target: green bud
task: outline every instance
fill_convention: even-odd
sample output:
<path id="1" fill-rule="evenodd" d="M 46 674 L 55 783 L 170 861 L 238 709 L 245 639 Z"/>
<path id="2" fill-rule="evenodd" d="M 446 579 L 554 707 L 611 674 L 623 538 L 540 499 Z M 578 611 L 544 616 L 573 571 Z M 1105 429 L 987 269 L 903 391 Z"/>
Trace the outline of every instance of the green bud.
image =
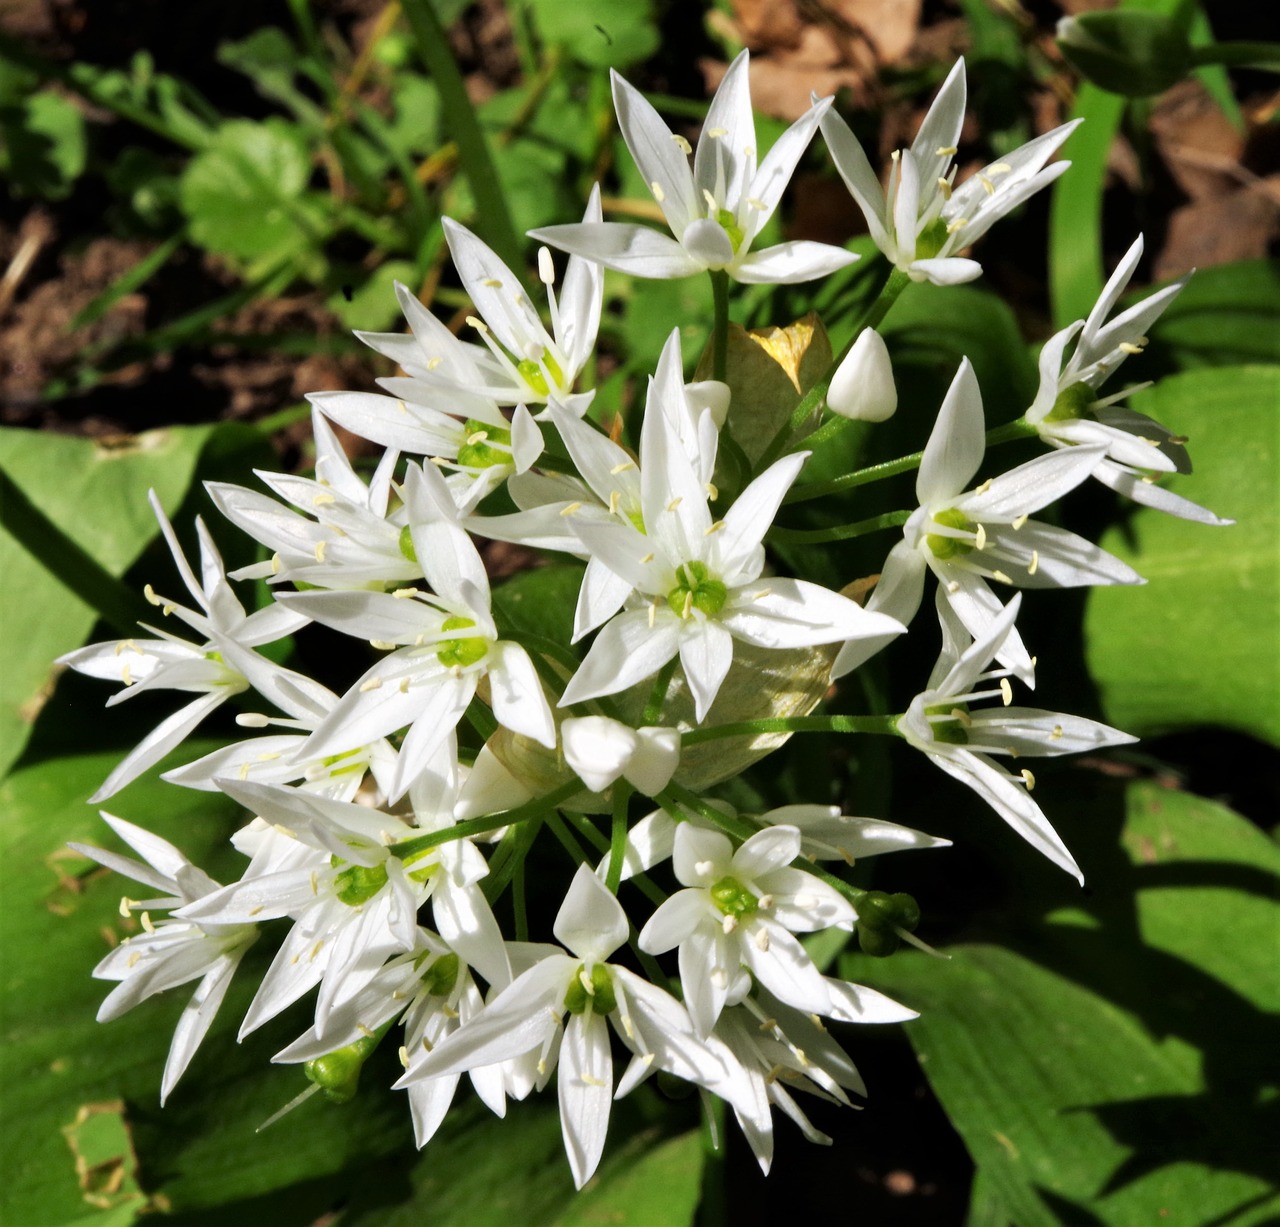
<path id="1" fill-rule="evenodd" d="M 488 650 L 488 642 L 482 637 L 453 638 L 442 642 L 436 648 L 438 659 L 447 667 L 466 667 L 483 659 Z M 442 623 L 442 631 L 450 631 L 470 628 L 476 625 L 473 620 L 460 616 L 451 616 Z"/>
<path id="2" fill-rule="evenodd" d="M 667 595 L 668 604 L 680 617 L 685 617 L 692 608 L 696 608 L 708 616 L 713 616 L 721 611 L 727 599 L 727 588 L 723 583 L 710 577 L 707 567 L 700 561 L 691 561 L 677 568 L 676 575 L 678 583 Z"/>
<path id="3" fill-rule="evenodd" d="M 410 528 L 407 524 L 401 529 L 398 540 L 399 551 L 405 559 L 416 564 L 418 562 Z"/>
<path id="4" fill-rule="evenodd" d="M 857 931 L 860 945 L 864 952 L 874 957 L 886 957 L 895 952 L 901 941 L 899 930 L 911 932 L 918 926 L 921 916 L 919 906 L 910 895 L 903 893 L 888 894 L 884 892 L 869 891 L 859 901 L 857 907 L 858 912 Z"/>
<path id="5" fill-rule="evenodd" d="M 593 1013 L 603 1017 L 617 1009 L 616 997 L 608 970 L 603 964 L 594 964 L 589 977 L 590 989 L 582 982 L 586 964 L 582 964 L 568 987 L 563 1004 L 570 1014 L 580 1015 L 589 1010 Z"/>
<path id="6" fill-rule="evenodd" d="M 941 534 L 926 534 L 926 544 L 936 557 L 945 560 L 971 552 L 974 546 L 962 540 Z M 976 525 L 960 509 L 952 508 L 934 514 L 931 519 L 938 524 L 965 531 L 973 531 Z"/>
<path id="7" fill-rule="evenodd" d="M 1129 97 L 1144 97 L 1162 92 L 1188 76 L 1194 65 L 1194 56 L 1182 26 L 1172 17 L 1145 11 L 1114 10 L 1090 12 L 1060 20 L 1056 33 L 1058 46 L 1065 59 L 1087 80 L 1107 91 Z"/>
<path id="8" fill-rule="evenodd" d="M 361 905 L 378 893 L 387 882 L 387 873 L 385 867 L 381 864 L 369 867 L 351 864 L 334 878 L 335 893 L 340 901 L 349 906 L 356 907 Z M 343 862 L 334 855 L 331 859 L 331 866 L 336 868 Z"/>
<path id="9" fill-rule="evenodd" d="M 368 1035 L 341 1049 L 304 1063 L 304 1075 L 312 1082 L 320 1086 L 327 1099 L 337 1103 L 348 1103 L 356 1094 L 362 1066 L 377 1046 L 378 1037 Z"/>
<path id="10" fill-rule="evenodd" d="M 727 875 L 714 884 L 710 889 L 711 900 L 723 914 L 739 917 L 755 913 L 759 907 L 758 898 L 748 890 L 736 879 Z"/>
<path id="11" fill-rule="evenodd" d="M 511 443 L 510 431 L 478 420 L 468 419 L 463 423 L 468 441 L 458 452 L 458 465 L 470 468 L 487 468 L 496 465 L 508 465 L 512 463 L 510 451 L 501 449 L 494 444 L 504 444 L 509 450 Z"/>

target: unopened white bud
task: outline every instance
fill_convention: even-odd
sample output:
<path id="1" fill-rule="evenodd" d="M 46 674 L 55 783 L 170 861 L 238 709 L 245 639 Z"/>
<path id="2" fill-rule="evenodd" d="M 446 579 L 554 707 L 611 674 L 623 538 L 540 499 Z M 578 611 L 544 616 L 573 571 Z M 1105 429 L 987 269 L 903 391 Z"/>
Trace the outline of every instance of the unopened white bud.
<path id="1" fill-rule="evenodd" d="M 862 331 L 832 378 L 827 397 L 828 408 L 840 416 L 853 420 L 880 422 L 889 418 L 897 409 L 897 394 L 888 350 L 882 338 L 874 329 L 868 328 Z"/>

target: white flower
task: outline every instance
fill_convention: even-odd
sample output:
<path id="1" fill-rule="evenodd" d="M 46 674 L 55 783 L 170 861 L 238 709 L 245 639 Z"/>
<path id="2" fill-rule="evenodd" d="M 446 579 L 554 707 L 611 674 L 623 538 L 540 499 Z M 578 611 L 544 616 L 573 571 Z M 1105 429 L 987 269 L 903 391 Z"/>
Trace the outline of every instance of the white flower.
<path id="1" fill-rule="evenodd" d="M 161 892 L 162 898 L 141 901 L 122 899 L 122 913 L 141 912 L 143 932 L 126 938 L 94 968 L 94 978 L 119 981 L 98 1010 L 98 1022 L 114 1019 L 149 997 L 196 979 L 200 981 L 178 1022 L 165 1065 L 160 1100 L 162 1105 L 184 1072 L 211 1025 L 240 960 L 258 934 L 255 924 L 204 924 L 168 918 L 153 925 L 148 910 L 176 908 L 216 892 L 220 887 L 167 841 L 139 827 L 103 812 L 102 817 L 118 835 L 145 858 L 146 863 L 87 845 L 72 842 L 71 847 L 86 857 Z"/>
<path id="2" fill-rule="evenodd" d="M 635 729 L 607 717 L 589 716 L 566 719 L 561 726 L 562 747 L 566 762 L 592 791 L 601 792 L 622 776 L 643 794 L 653 796 L 666 787 L 678 765 L 680 754 L 680 734 L 675 728 L 645 727 Z"/>
<path id="3" fill-rule="evenodd" d="M 969 490 L 964 489 L 982 464 L 985 448 L 983 409 L 976 379 L 966 358 L 951 385 L 927 444 L 915 484 L 920 505 L 904 526 L 904 539 L 890 553 L 868 606 L 908 623 L 920 606 L 926 569 L 934 572 L 948 602 L 972 635 L 982 638 L 1004 606 L 987 581 L 1032 588 L 1141 583 L 1143 579 L 1131 568 L 1075 533 L 1028 518 L 1085 480 L 1103 456 L 1102 446 L 1081 446 L 1037 458 Z M 1029 684 L 1035 684 L 1031 658 L 1016 631 L 1011 626 L 999 650 L 999 659 Z M 833 671 L 838 677 L 866 659 L 868 645 L 852 644 L 843 649 Z"/>
<path id="4" fill-rule="evenodd" d="M 670 130 L 643 96 L 618 75 L 612 73 L 614 102 L 622 134 L 646 183 L 662 210 L 674 238 L 640 225 L 601 222 L 553 226 L 531 231 L 531 237 L 626 273 L 642 277 L 678 278 L 709 270 L 723 270 L 742 283 L 795 283 L 826 275 L 854 261 L 857 256 L 832 246 L 809 241 L 790 241 L 752 253 L 751 244 L 772 214 L 830 99 L 817 103 L 781 136 L 759 167 L 748 79 L 748 54 L 745 50 L 732 62 L 711 102 L 690 171 L 688 142 Z"/>
<path id="5" fill-rule="evenodd" d="M 175 689 L 199 696 L 164 720 L 119 763 L 89 801 L 95 802 L 115 794 L 180 744 L 207 715 L 232 696 L 252 687 L 287 711 L 296 694 L 316 694 L 316 685 L 308 678 L 279 666 L 252 650 L 298 630 L 310 621 L 307 615 L 276 604 L 247 615 L 228 584 L 221 558 L 202 521 L 196 521 L 201 550 L 201 574 L 198 580 L 188 563 L 153 490 L 148 496 L 180 575 L 201 612 L 156 595 L 148 584 L 146 597 L 166 615 L 175 615 L 203 637 L 198 645 L 149 626 L 157 639 L 128 639 L 87 646 L 59 657 L 57 662 L 93 677 L 120 681 L 126 688 L 108 700 L 107 707 L 156 689 Z"/>
<path id="6" fill-rule="evenodd" d="M 1080 121 L 1057 127 L 986 167 L 956 187 L 955 157 L 967 103 L 964 59 L 956 63 L 931 106 L 909 150 L 895 151 L 887 192 L 846 122 L 831 110 L 822 115 L 821 128 L 837 168 L 863 214 L 875 244 L 894 266 L 905 271 L 914 280 L 946 285 L 971 281 L 982 273 L 980 263 L 953 254 L 979 239 L 995 222 L 1063 173 L 1071 163 L 1059 162 L 1044 166 Z"/>
<path id="7" fill-rule="evenodd" d="M 558 1061 L 559 1104 L 565 1145 L 576 1187 L 581 1188 L 594 1172 L 603 1149 L 614 1090 L 612 1058 L 606 1017 L 625 1046 L 641 1059 L 618 1086 L 617 1097 L 627 1093 L 650 1069 L 661 1069 L 721 1092 L 730 1076 L 724 1060 L 694 1036 L 686 1011 L 674 999 L 626 968 L 604 960 L 627 939 L 627 920 L 618 902 L 585 866 L 580 866 L 557 916 L 553 932 L 568 954 L 553 947 L 537 947 L 537 959 L 479 1013 L 410 1068 L 398 1086 L 534 1055 L 538 1086 L 544 1085 Z"/>
<path id="8" fill-rule="evenodd" d="M 344 592 L 289 594 L 279 599 L 319 622 L 359 638 L 398 648 L 374 664 L 337 703 L 301 750 L 311 758 L 348 751 L 409 725 L 390 790 L 394 800 L 426 766 L 459 722 L 483 678 L 487 678 L 494 715 L 502 725 L 552 748 L 556 743 L 555 723 L 540 681 L 527 652 L 517 644 L 499 638 L 490 607 L 490 589 L 484 565 L 472 541 L 455 519 L 456 511 L 443 480 L 434 469 L 410 467 L 404 487 L 413 549 L 432 587 L 431 594 L 407 587 L 394 593 Z"/>
<path id="9" fill-rule="evenodd" d="M 1161 487 L 1144 473 L 1191 472 L 1191 464 L 1184 442 L 1160 423 L 1119 403 L 1138 389 L 1132 388 L 1100 400 L 1094 393 L 1127 357 L 1140 352 L 1147 343 L 1146 332 L 1189 281 L 1189 275 L 1161 289 L 1107 322 L 1107 317 L 1126 288 L 1144 249 L 1140 235 L 1115 270 L 1086 321 L 1077 321 L 1048 340 L 1040 353 L 1040 388 L 1025 417 L 1046 442 L 1058 449 L 1091 444 L 1105 447 L 1106 453 L 1091 476 L 1135 501 L 1190 521 L 1218 525 L 1234 523 Z M 1069 359 L 1065 355 L 1073 339 L 1076 343 Z"/>
<path id="10" fill-rule="evenodd" d="M 411 581 L 422 576 L 421 568 L 400 546 L 406 520 L 402 507 L 388 516 L 393 471 L 398 459 L 397 451 L 387 450 L 367 485 L 353 469 L 331 427 L 318 410 L 313 409 L 312 424 L 316 448 L 315 479 L 257 471 L 263 482 L 298 511 L 293 511 L 264 495 L 232 483 L 205 483 L 222 515 L 276 554 L 270 561 L 243 568 L 232 575 L 233 579 L 262 578 L 274 582 L 290 581 L 325 588 L 360 588 L 375 584 Z"/>
<path id="11" fill-rule="evenodd" d="M 939 591 L 937 605 L 945 643 L 926 690 L 917 696 L 896 723 L 899 733 L 943 770 L 976 791 L 1019 834 L 1052 861 L 1083 881 L 1080 869 L 1038 805 L 1029 796 L 1035 777 L 1025 768 L 1016 774 L 1002 770 L 990 756 L 1054 756 L 1132 743 L 1137 739 L 1100 723 L 1067 714 L 1011 706 L 1012 691 L 1007 679 L 1010 669 L 988 669 L 1012 631 L 1021 600 L 1018 593 L 978 639 L 969 644 L 969 635 Z M 971 704 L 1000 696 L 1005 706 L 971 711 Z"/>
<path id="12" fill-rule="evenodd" d="M 853 921 L 856 913 L 842 895 L 817 877 L 789 866 L 800 853 L 801 835 L 796 827 L 776 826 L 754 834 L 735 851 L 726 835 L 682 823 L 675 834 L 673 865 L 677 879 L 686 887 L 662 903 L 640 933 L 641 949 L 658 955 L 678 945 L 680 974 L 687 1007 L 700 1035 L 709 1035 L 725 1005 L 741 999 L 749 983 L 744 968 L 782 1000 L 807 1013 L 826 1014 L 832 1003 L 827 984 L 793 933 L 813 931 Z"/>
<path id="13" fill-rule="evenodd" d="M 827 406 L 834 413 L 847 419 L 874 422 L 886 421 L 896 410 L 898 401 L 888 349 L 879 333 L 872 328 L 865 328 L 860 334 L 832 377 L 826 399 Z"/>
<path id="14" fill-rule="evenodd" d="M 631 590 L 630 608 L 607 621 L 562 697 L 561 706 L 620 691 L 649 677 L 678 654 L 695 701 L 696 719 L 704 719 L 731 664 L 734 638 L 765 648 L 806 647 L 899 630 L 893 619 L 865 611 L 853 601 L 810 582 L 781 577 L 761 578 L 764 566 L 763 538 L 782 499 L 809 454 L 796 452 L 777 461 L 744 490 L 722 520 L 713 522 L 708 501 L 711 492 L 676 430 L 677 417 L 661 410 L 662 389 L 654 382 L 640 434 L 639 511 L 625 518 L 569 517 L 583 545 Z M 598 620 L 599 610 L 593 608 L 589 622 Z"/>

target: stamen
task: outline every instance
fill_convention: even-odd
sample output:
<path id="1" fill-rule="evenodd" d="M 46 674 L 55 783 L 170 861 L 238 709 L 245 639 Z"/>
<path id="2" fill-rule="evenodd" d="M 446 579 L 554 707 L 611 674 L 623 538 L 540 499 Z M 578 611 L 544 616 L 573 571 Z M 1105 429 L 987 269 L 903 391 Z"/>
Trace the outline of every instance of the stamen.
<path id="1" fill-rule="evenodd" d="M 312 501 L 314 506 L 318 507 L 335 503 L 337 501 L 336 496 L 330 493 L 324 492 L 314 496 Z"/>
<path id="2" fill-rule="evenodd" d="M 637 468 L 634 462 L 629 460 L 616 465 L 609 470 L 610 474 L 615 476 L 627 471 Z"/>
<path id="3" fill-rule="evenodd" d="M 687 156 L 693 152 L 690 142 L 683 136 L 672 132 L 671 139 L 681 151 L 681 152 Z"/>
<path id="4" fill-rule="evenodd" d="M 375 691 L 382 687 L 383 683 L 381 678 L 376 676 L 362 683 L 359 689 L 361 693 L 365 693 Z"/>
<path id="5" fill-rule="evenodd" d="M 1000 570 L 992 570 L 992 578 L 996 579 L 997 581 L 1005 584 L 1012 585 L 1013 582 L 1009 576 Z"/>
<path id="6" fill-rule="evenodd" d="M 1011 686 L 1008 677 L 1000 678 L 999 688 L 1004 706 L 1008 706 L 1012 704 L 1013 695 Z"/>
<path id="7" fill-rule="evenodd" d="M 935 156 L 942 157 L 952 157 L 958 153 L 958 147 L 954 146 L 937 147 L 935 151 Z"/>
<path id="8" fill-rule="evenodd" d="M 538 261 L 539 277 L 544 286 L 551 287 L 555 282 L 555 267 L 549 249 L 542 247 L 538 253 Z"/>
<path id="9" fill-rule="evenodd" d="M 1130 355 L 1135 355 L 1143 352 L 1143 346 L 1127 342 L 1121 342 L 1117 348 L 1123 353 Z"/>
<path id="10" fill-rule="evenodd" d="M 1039 566 L 1039 556 L 1038 551 L 1033 550 L 1030 562 L 1028 566 L 1028 574 L 1033 576 L 1037 573 Z"/>
<path id="11" fill-rule="evenodd" d="M 753 940 L 757 948 L 762 952 L 766 952 L 769 950 L 770 942 L 768 930 L 759 927 L 754 935 Z"/>
<path id="12" fill-rule="evenodd" d="M 1016 531 L 1020 530 L 1028 521 L 1029 517 L 1027 513 L 1024 513 L 1011 522 L 1011 527 Z"/>
<path id="13" fill-rule="evenodd" d="M 667 512 L 674 512 L 682 502 L 682 496 L 676 496 L 667 504 L 666 509 Z"/>
<path id="14" fill-rule="evenodd" d="M 316 561 L 323 564 L 325 561 L 325 554 L 327 547 L 327 541 L 321 540 L 315 544 L 313 553 Z"/>
<path id="15" fill-rule="evenodd" d="M 948 178 L 940 177 L 935 181 L 942 194 L 944 201 L 950 201 L 952 194 L 952 186 Z"/>
<path id="16" fill-rule="evenodd" d="M 639 561 L 641 565 L 646 565 L 654 561 L 655 557 L 654 553 L 650 552 L 642 557 Z"/>
<path id="17" fill-rule="evenodd" d="M 728 130 L 722 126 L 707 130 L 706 135 L 714 139 L 718 139 L 722 138 L 728 134 Z"/>
<path id="18" fill-rule="evenodd" d="M 482 284 L 488 287 L 498 289 L 502 288 L 502 283 L 500 279 L 494 278 L 483 279 Z"/>
<path id="19" fill-rule="evenodd" d="M 982 551 L 985 547 L 987 542 L 987 536 L 985 528 L 981 522 L 976 525 L 975 538 L 975 547 L 978 551 Z"/>
<path id="20" fill-rule="evenodd" d="M 968 219 L 961 217 L 955 219 L 947 225 L 946 230 L 948 235 L 954 234 L 964 228 L 969 224 Z"/>
<path id="21" fill-rule="evenodd" d="M 665 191 L 659 182 L 655 180 L 650 183 L 650 189 L 656 201 L 661 204 L 665 199 Z"/>
<path id="22" fill-rule="evenodd" d="M 1009 164 L 1004 162 L 1000 162 L 990 165 L 987 169 L 987 174 L 991 176 L 996 176 L 1012 172 L 1013 167 Z"/>
<path id="23" fill-rule="evenodd" d="M 559 513 L 561 517 L 566 517 L 571 515 L 580 510 L 582 506 L 581 502 L 573 502 L 569 504 Z"/>
<path id="24" fill-rule="evenodd" d="M 397 646 L 394 642 L 372 639 L 369 640 L 370 646 L 376 649 L 385 651 L 392 650 Z"/>
<path id="25" fill-rule="evenodd" d="M 1032 791 L 1036 785 L 1036 781 L 1032 772 L 1029 769 L 1023 768 L 1020 773 L 1028 792 Z"/>
<path id="26" fill-rule="evenodd" d="M 392 591 L 391 595 L 397 599 L 409 599 L 420 595 L 421 591 L 415 587 L 410 586 L 398 588 Z"/>
<path id="27" fill-rule="evenodd" d="M 976 176 L 986 193 L 990 196 L 994 196 L 996 189 L 995 185 L 990 178 L 979 172 Z"/>
<path id="28" fill-rule="evenodd" d="M 724 529 L 726 523 L 722 520 L 712 523 L 704 532 L 704 536 L 708 537 Z"/>

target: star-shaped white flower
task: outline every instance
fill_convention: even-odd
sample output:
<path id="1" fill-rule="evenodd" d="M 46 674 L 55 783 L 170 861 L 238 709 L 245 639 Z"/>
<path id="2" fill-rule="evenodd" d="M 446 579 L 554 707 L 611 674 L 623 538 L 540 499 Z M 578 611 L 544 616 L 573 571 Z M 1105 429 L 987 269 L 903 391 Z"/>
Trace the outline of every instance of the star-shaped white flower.
<path id="1" fill-rule="evenodd" d="M 663 903 L 640 932 L 640 947 L 656 955 L 678 946 L 680 973 L 686 1004 L 700 1035 L 709 1035 L 725 1005 L 745 996 L 747 969 L 780 999 L 805 1012 L 827 1014 L 832 1002 L 829 987 L 793 933 L 814 931 L 854 921 L 856 913 L 842 895 L 819 878 L 789 866 L 800 855 L 801 835 L 795 826 L 776 826 L 756 833 L 735 850 L 726 835 L 684 823 L 676 830 L 673 859 L 674 874 L 685 887 Z"/>
<path id="2" fill-rule="evenodd" d="M 789 241 L 752 253 L 752 242 L 772 215 L 830 100 L 819 101 L 784 133 L 758 167 L 755 129 L 748 82 L 749 55 L 745 50 L 730 65 L 712 101 L 690 170 L 688 141 L 671 132 L 648 101 L 616 73 L 612 74 L 614 103 L 621 132 L 674 237 L 640 225 L 602 222 L 551 226 L 529 232 L 534 238 L 630 275 L 655 278 L 677 278 L 720 269 L 742 283 L 795 283 L 823 276 L 852 263 L 858 256 L 836 247 L 810 241 Z"/>
<path id="3" fill-rule="evenodd" d="M 899 733 L 943 770 L 977 792 L 1014 830 L 1052 861 L 1083 881 L 1080 869 L 1038 805 L 1029 796 L 1035 777 L 1025 768 L 1015 774 L 1001 769 L 990 756 L 1055 756 L 1133 743 L 1136 738 L 1094 721 L 1062 713 L 1011 706 L 1012 690 L 1007 679 L 1011 669 L 990 669 L 1012 632 L 1022 596 L 1018 593 L 994 619 L 982 636 L 973 641 L 940 592 L 936 603 L 945 643 L 925 691 L 917 696 L 896 723 Z M 999 697 L 1004 706 L 974 710 L 972 704 Z"/>
<path id="4" fill-rule="evenodd" d="M 1130 567 L 1075 533 L 1028 518 L 1086 480 L 1104 454 L 1102 446 L 1082 446 L 1039 457 L 966 491 L 986 453 L 983 412 L 978 383 L 966 358 L 952 383 L 927 444 L 917 477 L 916 492 L 920 505 L 904 526 L 904 540 L 892 549 L 867 607 L 909 622 L 921 604 L 925 572 L 932 569 L 951 607 L 973 636 L 982 638 L 1004 606 L 988 582 L 1031 588 L 1143 583 L 1142 578 Z M 1035 683 L 1031 657 L 1012 626 L 999 649 L 999 659 L 1030 685 Z M 854 643 L 843 648 L 833 671 L 838 677 L 867 659 L 869 645 Z"/>
<path id="5" fill-rule="evenodd" d="M 162 893 L 159 899 L 121 901 L 123 913 L 140 912 L 144 932 L 127 937 L 94 968 L 94 978 L 119 981 L 98 1010 L 98 1022 L 113 1020 L 149 997 L 196 979 L 200 981 L 178 1020 L 163 1074 L 160 1101 L 162 1105 L 184 1072 L 213 1022 L 241 957 L 257 937 L 257 925 L 197 923 L 168 917 L 155 924 L 148 913 L 153 910 L 178 908 L 219 891 L 219 886 L 169 842 L 131 823 L 103 812 L 102 816 L 115 833 L 145 858 L 145 863 L 88 845 L 72 843 L 71 848 L 96 862 Z"/>
<path id="6" fill-rule="evenodd" d="M 1139 503 L 1191 521 L 1217 525 L 1234 523 L 1156 484 L 1149 474 L 1190 473 L 1191 463 L 1182 439 L 1157 421 L 1119 403 L 1146 384 L 1099 400 L 1095 392 L 1129 356 L 1139 353 L 1147 343 L 1146 333 L 1187 283 L 1189 275 L 1170 284 L 1108 321 L 1108 316 L 1127 287 L 1144 249 L 1140 235 L 1120 262 L 1086 321 L 1077 321 L 1048 340 L 1040 353 L 1040 388 L 1025 417 L 1047 443 L 1056 448 L 1094 445 L 1105 447 L 1106 453 L 1091 476 Z M 1067 352 L 1074 339 L 1075 345 L 1068 359 Z"/>
<path id="7" fill-rule="evenodd" d="M 979 239 L 995 222 L 1061 175 L 1071 164 L 1063 161 L 1045 165 L 1081 120 L 1065 124 L 1029 142 L 956 185 L 955 158 L 967 102 L 964 59 L 956 63 L 931 106 L 910 149 L 895 151 L 887 192 L 846 122 L 832 110 L 822 115 L 821 128 L 837 168 L 863 214 L 875 244 L 890 261 L 914 280 L 946 285 L 970 281 L 982 274 L 979 262 L 953 254 Z"/>

